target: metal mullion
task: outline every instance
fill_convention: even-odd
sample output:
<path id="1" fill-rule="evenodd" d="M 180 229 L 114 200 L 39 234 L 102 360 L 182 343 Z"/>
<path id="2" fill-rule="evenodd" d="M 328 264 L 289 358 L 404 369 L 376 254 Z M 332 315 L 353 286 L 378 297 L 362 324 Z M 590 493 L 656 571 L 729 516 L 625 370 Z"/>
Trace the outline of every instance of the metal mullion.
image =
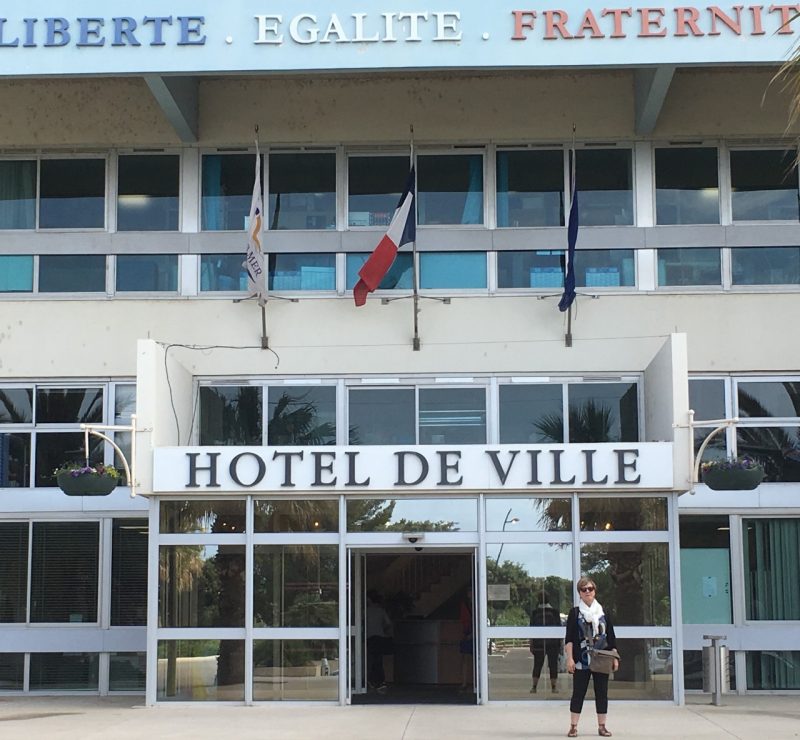
<path id="1" fill-rule="evenodd" d="M 264 640 L 338 640 L 341 630 L 337 627 L 259 627 L 253 629 L 253 634 L 255 639 Z"/>
<path id="2" fill-rule="evenodd" d="M 159 545 L 168 546 L 176 546 L 180 545 L 189 546 L 199 545 L 204 546 L 227 545 L 247 545 L 247 534 L 216 534 L 160 534 L 159 539 Z"/>
<path id="3" fill-rule="evenodd" d="M 146 671 L 146 694 L 145 703 L 150 706 L 155 705 L 157 696 L 158 647 L 158 606 L 159 564 L 159 509 L 160 501 L 158 497 L 151 497 L 149 505 L 147 588 L 148 595 L 147 606 Z"/>
<path id="4" fill-rule="evenodd" d="M 26 617 L 25 624 L 30 627 L 31 624 L 31 599 L 32 577 L 33 562 L 32 558 L 33 538 L 33 526 L 34 522 L 32 520 L 28 522 L 28 546 L 27 551 L 28 565 L 27 572 Z"/>
<path id="5" fill-rule="evenodd" d="M 340 542 L 338 533 L 318 534 L 314 533 L 261 533 L 252 535 L 252 543 L 255 545 L 336 545 Z"/>
<path id="6" fill-rule="evenodd" d="M 245 640 L 245 627 L 211 627 L 199 628 L 195 627 L 165 628 L 161 627 L 157 629 L 157 638 L 160 640 L 168 640 L 172 641 L 181 640 Z"/>
<path id="7" fill-rule="evenodd" d="M 111 591 L 113 527 L 113 519 L 108 516 L 100 520 L 99 533 L 99 547 L 100 551 L 98 555 L 99 574 L 98 603 L 98 621 L 101 629 L 109 629 L 111 625 Z"/>
<path id="8" fill-rule="evenodd" d="M 345 705 L 349 697 L 349 617 L 350 609 L 349 590 L 351 586 L 349 575 L 349 552 L 345 543 L 346 523 L 346 501 L 344 496 L 340 495 L 338 499 L 339 518 L 337 535 L 338 541 L 338 596 L 339 600 L 338 609 L 338 648 L 339 660 L 338 687 L 339 705 Z"/>
<path id="9" fill-rule="evenodd" d="M 485 494 L 478 494 L 478 546 L 472 550 L 472 555 L 476 562 L 472 569 L 477 578 L 473 592 L 473 602 L 477 607 L 477 613 L 478 623 L 473 642 L 473 654 L 479 657 L 480 665 L 475 686 L 477 693 L 477 700 L 479 704 L 485 704 L 488 700 L 488 640 L 486 636 L 486 627 L 488 623 L 488 582 L 486 556 L 486 539 Z"/>
<path id="10" fill-rule="evenodd" d="M 580 541 L 584 544 L 594 544 L 601 543 L 605 544 L 622 543 L 669 543 L 671 534 L 667 531 L 582 531 L 580 534 Z"/>
<path id="11" fill-rule="evenodd" d="M 245 704 L 252 705 L 253 701 L 253 684 L 254 668 L 253 661 L 254 641 L 253 632 L 254 590 L 254 550 L 253 546 L 254 532 L 254 500 L 252 496 L 246 498 L 245 551 L 245 636 L 244 696 Z"/>
<path id="12" fill-rule="evenodd" d="M 668 518 L 670 535 L 669 546 L 669 579 L 672 637 L 672 656 L 683 655 L 683 630 L 680 549 L 679 538 L 679 509 L 678 494 L 674 494 L 668 497 Z M 675 703 L 682 706 L 685 702 L 683 660 L 677 661 L 673 659 L 672 666 L 674 694 L 673 698 Z"/>

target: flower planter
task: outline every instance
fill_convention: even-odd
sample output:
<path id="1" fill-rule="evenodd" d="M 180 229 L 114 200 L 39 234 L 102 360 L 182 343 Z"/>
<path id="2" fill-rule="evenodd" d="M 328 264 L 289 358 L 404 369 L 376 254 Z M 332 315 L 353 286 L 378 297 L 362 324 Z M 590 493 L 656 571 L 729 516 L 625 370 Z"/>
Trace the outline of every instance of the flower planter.
<path id="1" fill-rule="evenodd" d="M 65 471 L 58 473 L 56 477 L 59 488 L 67 495 L 74 496 L 98 496 L 109 495 L 117 485 L 117 479 L 107 475 L 86 474 L 73 477 L 69 471 Z"/>
<path id="2" fill-rule="evenodd" d="M 719 468 L 713 468 L 703 471 L 702 480 L 710 489 L 719 491 L 734 490 L 753 490 L 761 483 L 764 477 L 764 470 L 760 465 L 752 468 L 725 469 Z"/>

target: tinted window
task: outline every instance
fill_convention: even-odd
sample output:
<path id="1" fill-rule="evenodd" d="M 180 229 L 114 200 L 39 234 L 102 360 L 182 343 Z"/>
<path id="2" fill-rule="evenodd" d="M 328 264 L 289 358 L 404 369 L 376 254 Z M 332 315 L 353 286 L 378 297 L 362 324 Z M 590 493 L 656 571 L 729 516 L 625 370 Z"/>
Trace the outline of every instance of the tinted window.
<path id="1" fill-rule="evenodd" d="M 719 198 L 717 148 L 656 148 L 655 153 L 656 206 L 657 224 L 682 224 L 719 223 Z"/>
<path id="2" fill-rule="evenodd" d="M 632 152 L 628 149 L 581 149 L 577 151 L 576 168 L 576 181 L 579 194 L 579 219 L 581 226 L 600 225 L 633 225 L 632 160 Z"/>
<path id="3" fill-rule="evenodd" d="M 35 225 L 36 203 L 36 175 L 37 163 L 33 161 L 0 161 L 0 229 L 33 229 Z"/>
<path id="4" fill-rule="evenodd" d="M 350 227 L 384 226 L 388 225 L 397 206 L 409 173 L 409 161 L 407 157 L 397 156 L 353 156 L 348 159 L 348 219 Z"/>
<path id="5" fill-rule="evenodd" d="M 497 223 L 499 227 L 556 226 L 564 224 L 564 154 L 562 150 L 546 150 L 542 151 L 498 151 L 496 162 L 497 190 Z"/>
<path id="6" fill-rule="evenodd" d="M 434 225 L 439 224 L 483 224 L 483 159 L 481 155 L 420 155 L 417 160 L 418 164 L 418 224 Z"/>
<path id="7" fill-rule="evenodd" d="M 733 220 L 798 220 L 798 177 L 796 165 L 796 152 L 792 150 L 755 150 L 751 151 L 733 150 L 730 154 Z"/>
<path id="8" fill-rule="evenodd" d="M 269 229 L 334 229 L 336 224 L 336 163 L 334 153 L 270 154 L 269 159 Z"/>
<path id="9" fill-rule="evenodd" d="M 40 183 L 40 201 L 39 224 L 40 228 L 67 228 L 72 229 L 103 228 L 105 224 L 105 159 L 43 159 L 40 163 L 41 172 Z"/>

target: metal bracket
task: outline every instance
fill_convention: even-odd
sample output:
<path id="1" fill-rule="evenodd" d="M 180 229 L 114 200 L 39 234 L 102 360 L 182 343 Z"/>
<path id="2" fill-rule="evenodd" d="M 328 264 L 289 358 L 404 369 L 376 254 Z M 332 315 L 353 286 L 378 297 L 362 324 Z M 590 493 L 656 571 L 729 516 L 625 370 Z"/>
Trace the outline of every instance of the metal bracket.
<path id="1" fill-rule="evenodd" d="M 690 409 L 688 413 L 688 424 L 683 425 L 679 424 L 673 424 L 673 428 L 688 428 L 692 433 L 689 442 L 689 455 L 691 474 L 690 483 L 692 487 L 690 492 L 693 496 L 695 492 L 694 488 L 699 481 L 699 471 L 703 455 L 710 441 L 721 431 L 726 429 L 731 426 L 735 427 L 740 421 L 739 417 L 698 421 L 694 419 L 694 410 Z M 700 427 L 707 427 L 712 424 L 716 425 L 714 429 L 707 434 L 696 455 L 694 451 L 694 429 Z"/>
<path id="2" fill-rule="evenodd" d="M 135 462 L 136 458 L 136 432 L 145 430 L 137 430 L 135 413 L 131 418 L 131 425 L 113 425 L 81 424 L 80 428 L 84 431 L 84 440 L 85 458 L 89 459 L 89 434 L 97 437 L 109 443 L 120 457 L 125 471 L 131 498 L 136 496 Z M 131 432 L 131 464 L 114 440 L 98 430 L 109 430 L 119 432 Z"/>

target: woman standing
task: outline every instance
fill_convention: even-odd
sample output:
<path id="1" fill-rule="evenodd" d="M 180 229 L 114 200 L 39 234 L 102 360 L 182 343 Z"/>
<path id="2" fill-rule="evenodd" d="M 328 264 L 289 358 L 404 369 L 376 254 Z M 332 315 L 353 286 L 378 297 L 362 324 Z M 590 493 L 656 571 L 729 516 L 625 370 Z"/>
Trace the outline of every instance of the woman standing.
<path id="1" fill-rule="evenodd" d="M 613 626 L 609 617 L 596 599 L 596 585 L 591 579 L 583 577 L 578 581 L 577 588 L 580 599 L 579 605 L 571 609 L 567 620 L 565 642 L 565 653 L 568 673 L 573 674 L 573 691 L 570 703 L 571 721 L 568 737 L 578 737 L 577 728 L 584 700 L 590 679 L 593 679 L 598 726 L 598 734 L 603 737 L 609 737 L 613 734 L 606 728 L 609 674 L 591 671 L 591 649 L 616 650 L 616 640 Z M 619 662 L 617 658 L 613 662 L 613 671 L 618 669 Z"/>

